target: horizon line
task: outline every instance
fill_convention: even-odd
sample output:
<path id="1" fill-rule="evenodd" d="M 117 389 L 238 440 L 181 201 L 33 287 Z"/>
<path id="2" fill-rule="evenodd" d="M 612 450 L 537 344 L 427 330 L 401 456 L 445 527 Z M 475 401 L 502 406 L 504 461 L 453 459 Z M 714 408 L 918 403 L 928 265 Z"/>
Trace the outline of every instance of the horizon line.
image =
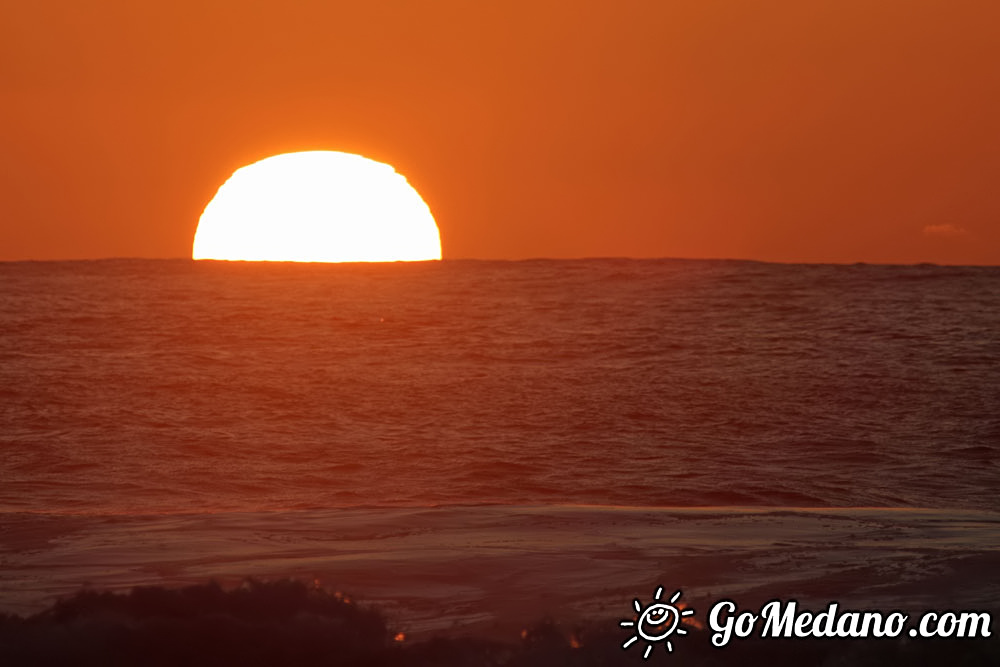
<path id="1" fill-rule="evenodd" d="M 533 262 L 626 261 L 679 261 L 702 262 L 734 262 L 781 265 L 840 266 L 932 267 L 953 268 L 998 268 L 1000 264 L 954 264 L 924 261 L 907 262 L 845 261 L 766 260 L 750 258 L 728 257 L 674 257 L 668 256 L 646 257 L 624 256 L 596 256 L 562 257 L 538 256 L 514 258 L 450 257 L 425 260 L 373 261 L 346 262 L 250 260 L 195 259 L 189 256 L 159 257 L 129 256 L 118 256 L 75 258 L 46 258 L 0 259 L 0 263 L 54 263 L 120 261 L 165 261 L 220 262 L 255 264 L 349 264 L 353 265 L 398 264 L 421 264 L 433 262 L 485 262 L 508 263 Z"/>

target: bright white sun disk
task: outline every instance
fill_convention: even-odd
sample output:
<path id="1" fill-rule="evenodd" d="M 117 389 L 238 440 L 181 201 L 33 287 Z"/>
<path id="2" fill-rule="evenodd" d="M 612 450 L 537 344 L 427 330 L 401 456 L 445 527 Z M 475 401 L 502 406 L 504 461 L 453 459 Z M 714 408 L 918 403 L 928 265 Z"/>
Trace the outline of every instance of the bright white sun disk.
<path id="1" fill-rule="evenodd" d="M 417 261 L 441 258 L 439 230 L 428 207 L 413 187 L 391 166 L 353 154 L 330 151 L 311 151 L 277 155 L 238 169 L 220 188 L 203 212 L 196 232 L 192 255 L 194 259 L 270 261 L 345 262 Z"/>

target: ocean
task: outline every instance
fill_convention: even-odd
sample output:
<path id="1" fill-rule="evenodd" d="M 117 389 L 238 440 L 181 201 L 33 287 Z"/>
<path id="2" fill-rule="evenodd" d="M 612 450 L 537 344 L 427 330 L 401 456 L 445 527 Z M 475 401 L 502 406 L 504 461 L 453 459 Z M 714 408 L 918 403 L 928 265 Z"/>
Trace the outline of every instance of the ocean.
<path id="1" fill-rule="evenodd" d="M 771 264 L 745 261 L 599 259 L 330 265 L 123 260 L 0 263 L 0 609 L 27 614 L 84 585 L 110 588 L 282 575 L 334 580 L 393 611 L 413 631 L 495 624 L 530 613 L 516 602 L 545 599 L 553 616 L 617 614 L 664 577 L 694 596 L 851 598 L 867 604 L 1000 604 L 1000 282 L 1000 267 Z"/>

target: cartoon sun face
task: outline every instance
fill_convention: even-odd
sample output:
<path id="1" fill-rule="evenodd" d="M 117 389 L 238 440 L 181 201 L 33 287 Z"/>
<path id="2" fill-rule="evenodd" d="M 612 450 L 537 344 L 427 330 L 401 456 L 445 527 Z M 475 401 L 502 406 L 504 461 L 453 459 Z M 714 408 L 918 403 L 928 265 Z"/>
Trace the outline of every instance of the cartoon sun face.
<path id="1" fill-rule="evenodd" d="M 663 592 L 663 586 L 656 589 L 653 602 L 644 609 L 642 604 L 638 599 L 634 600 L 633 605 L 639 620 L 621 620 L 620 627 L 635 627 L 636 634 L 628 639 L 621 647 L 626 649 L 641 638 L 648 642 L 642 658 L 647 659 L 652 652 L 653 646 L 656 642 L 664 642 L 667 652 L 673 652 L 673 647 L 668 638 L 671 634 L 685 635 L 686 631 L 680 625 L 682 618 L 696 613 L 691 609 L 684 609 L 674 606 L 680 598 L 682 594 L 680 590 L 676 591 L 667 604 L 659 601 Z"/>
<path id="2" fill-rule="evenodd" d="M 638 635 L 649 642 L 661 641 L 674 632 L 680 619 L 680 612 L 671 605 L 662 603 L 654 603 L 646 608 L 640 615 L 636 629 Z"/>

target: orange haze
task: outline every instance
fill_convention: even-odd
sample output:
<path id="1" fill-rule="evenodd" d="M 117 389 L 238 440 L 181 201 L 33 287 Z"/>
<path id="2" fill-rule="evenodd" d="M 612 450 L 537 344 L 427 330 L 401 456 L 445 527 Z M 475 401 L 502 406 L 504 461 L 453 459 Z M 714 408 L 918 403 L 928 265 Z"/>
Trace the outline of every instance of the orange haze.
<path id="1" fill-rule="evenodd" d="M 355 152 L 395 165 L 426 199 L 440 226 L 445 257 L 497 258 L 608 256 L 734 257 L 781 261 L 1000 263 L 1000 38 L 1000 4 L 992 0 L 532 1 L 400 0 L 337 2 L 106 0 L 84 1 L 6 3 L 0 11 L 0 259 L 189 256 L 197 218 L 217 188 L 237 167 L 282 151 L 321 149 Z"/>

